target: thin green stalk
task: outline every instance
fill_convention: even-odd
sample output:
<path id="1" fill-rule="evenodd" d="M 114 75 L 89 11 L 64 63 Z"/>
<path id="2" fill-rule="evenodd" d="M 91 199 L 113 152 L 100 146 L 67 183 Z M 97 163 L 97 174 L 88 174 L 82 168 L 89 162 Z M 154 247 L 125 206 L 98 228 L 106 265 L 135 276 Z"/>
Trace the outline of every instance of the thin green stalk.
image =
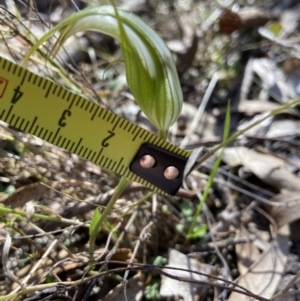
<path id="1" fill-rule="evenodd" d="M 260 119 L 250 124 L 241 130 L 240 130 L 231 136 L 215 147 L 206 152 L 206 154 L 201 157 L 194 166 L 193 170 L 197 169 L 200 165 L 219 150 L 223 148 L 243 134 L 245 133 L 252 128 L 258 125 L 264 121 L 271 117 L 273 117 L 300 104 L 300 98 L 296 98 L 282 105 L 278 108 L 271 111 L 263 117 Z"/>
<path id="2" fill-rule="evenodd" d="M 224 148 L 222 148 L 222 150 L 216 161 L 210 174 L 208 182 L 205 188 L 201 198 L 197 207 L 196 213 L 194 214 L 192 222 L 190 226 L 187 234 L 187 238 L 190 239 L 194 237 L 195 231 L 194 231 L 198 217 L 202 211 L 203 206 L 208 196 L 209 191 L 213 183 L 213 181 L 217 173 L 217 171 L 221 162 Z M 227 141 L 228 136 L 230 131 L 230 103 L 228 103 L 226 114 L 224 129 L 223 137 L 223 141 Z"/>
<path id="3" fill-rule="evenodd" d="M 271 111 L 266 115 L 260 119 L 252 123 L 241 130 L 237 132 L 228 138 L 220 144 L 214 148 L 212 150 L 213 153 L 217 153 L 216 152 L 235 140 L 237 138 L 246 132 L 250 129 L 261 123 L 271 117 L 273 117 L 299 104 L 300 104 L 300 98 L 296 98 L 282 105 L 278 108 Z"/>
<path id="4" fill-rule="evenodd" d="M 165 130 L 159 129 L 157 133 L 157 137 L 158 136 L 162 139 L 167 140 L 168 130 Z"/>
<path id="5" fill-rule="evenodd" d="M 83 223 L 78 221 L 62 218 L 49 216 L 41 214 L 35 213 L 34 215 L 33 213 L 33 218 L 56 222 L 62 222 L 67 224 L 74 225 L 86 226 L 87 225 Z M 17 209 L 13 209 L 6 207 L 0 205 L 0 214 L 2 213 L 6 213 L 18 215 L 24 217 L 26 217 L 26 212 Z"/>
<path id="6" fill-rule="evenodd" d="M 127 210 L 120 216 L 123 217 L 127 215 L 132 209 L 138 206 L 151 197 L 157 192 L 153 191 L 149 193 L 144 196 L 140 199 L 128 206 Z"/>
<path id="7" fill-rule="evenodd" d="M 94 223 L 92 231 L 90 231 L 89 249 L 90 259 L 90 264 L 93 264 L 94 260 L 94 256 L 95 244 L 96 238 L 99 233 L 100 232 L 102 223 L 104 222 L 107 216 L 111 211 L 114 205 L 124 190 L 128 185 L 132 181 L 130 180 L 129 180 L 124 177 L 122 177 L 119 182 L 115 189 L 115 190 L 109 202 L 102 213 L 98 220 L 96 220 L 95 225 Z"/>

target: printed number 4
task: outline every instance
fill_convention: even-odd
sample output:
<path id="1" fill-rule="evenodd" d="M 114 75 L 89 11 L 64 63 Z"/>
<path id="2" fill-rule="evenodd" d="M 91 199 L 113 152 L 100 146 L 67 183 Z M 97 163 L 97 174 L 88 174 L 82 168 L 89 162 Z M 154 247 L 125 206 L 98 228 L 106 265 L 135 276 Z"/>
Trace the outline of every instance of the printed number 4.
<path id="1" fill-rule="evenodd" d="M 23 92 L 20 90 L 20 86 L 17 86 L 14 90 L 14 94 L 11 100 L 12 105 L 13 104 L 16 104 L 21 98 L 23 96 Z"/>

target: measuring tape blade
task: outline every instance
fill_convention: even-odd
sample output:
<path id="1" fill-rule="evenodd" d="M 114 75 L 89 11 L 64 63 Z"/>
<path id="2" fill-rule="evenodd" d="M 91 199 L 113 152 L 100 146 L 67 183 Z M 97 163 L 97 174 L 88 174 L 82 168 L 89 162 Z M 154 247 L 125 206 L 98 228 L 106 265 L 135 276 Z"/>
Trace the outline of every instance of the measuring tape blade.
<path id="1" fill-rule="evenodd" d="M 67 150 L 96 164 L 102 166 L 160 193 L 176 194 L 181 185 L 183 172 L 189 153 L 173 145 L 142 128 L 84 98 L 49 80 L 35 74 L 7 60 L 0 57 L 0 119 L 17 129 L 34 135 L 54 145 Z M 143 168 L 139 162 L 144 155 L 151 155 L 155 161 L 153 168 Z M 171 166 L 175 167 L 179 171 L 179 175 L 173 180 L 167 179 L 164 174 L 166 169 Z"/>

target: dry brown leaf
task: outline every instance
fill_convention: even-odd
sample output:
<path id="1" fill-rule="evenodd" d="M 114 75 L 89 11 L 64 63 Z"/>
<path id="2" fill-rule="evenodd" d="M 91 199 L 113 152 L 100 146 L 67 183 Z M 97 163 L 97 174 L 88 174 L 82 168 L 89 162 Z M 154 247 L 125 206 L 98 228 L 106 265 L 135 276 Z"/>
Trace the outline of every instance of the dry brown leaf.
<path id="1" fill-rule="evenodd" d="M 296 220 L 300 219 L 300 197 L 298 192 L 291 192 L 287 193 L 281 193 L 272 199 L 273 202 L 284 203 L 287 205 L 286 207 L 270 206 L 268 212 L 275 222 L 279 229 L 269 249 L 265 251 L 255 263 L 251 266 L 247 272 L 238 279 L 237 283 L 243 286 L 252 292 L 261 296 L 268 298 L 273 296 L 284 272 L 285 265 L 289 254 L 289 229 L 288 225 Z M 228 301 L 233 301 L 237 300 L 242 301 L 249 299 L 232 292 Z"/>
<path id="2" fill-rule="evenodd" d="M 288 119 L 284 119 L 282 120 L 274 120 L 271 124 L 268 130 L 265 134 L 266 138 L 275 138 L 282 137 L 287 138 L 285 137 L 299 135 L 300 133 L 300 121 Z"/>
<path id="3" fill-rule="evenodd" d="M 300 179 L 290 172 L 285 166 L 284 160 L 280 159 L 269 154 L 265 154 L 259 153 L 253 150 L 248 149 L 245 147 L 231 147 L 225 149 L 223 155 L 223 161 L 227 164 L 231 166 L 237 166 L 242 165 L 250 170 L 259 178 L 264 182 L 269 185 L 270 185 L 279 190 L 296 191 L 300 191 Z"/>
<path id="4" fill-rule="evenodd" d="M 279 194 L 272 199 L 273 202 L 283 203 L 287 205 L 286 207 L 270 206 L 268 213 L 269 213 L 276 222 L 276 223 L 279 228 L 283 226 L 284 225 L 289 224 L 299 219 L 300 219 L 300 196 L 298 192 L 285 192 L 287 193 L 283 193 Z"/>
<path id="5" fill-rule="evenodd" d="M 184 282 L 175 280 L 165 276 L 162 276 L 162 282 L 160 290 L 160 295 L 163 297 L 181 296 L 185 301 L 193 301 L 196 296 L 200 298 L 207 291 L 207 287 L 201 285 L 197 285 L 193 283 Z M 205 273 L 209 275 L 213 273 L 214 269 L 211 265 L 203 264 L 198 261 L 183 254 L 173 249 L 169 250 L 168 267 L 187 269 L 193 271 Z M 175 276 L 187 279 L 190 279 L 209 282 L 207 277 L 202 275 L 198 275 L 191 272 L 180 271 L 175 269 L 171 271 L 172 275 Z M 166 269 L 164 270 L 166 273 L 170 273 L 170 270 Z"/>
<path id="6" fill-rule="evenodd" d="M 249 241 L 243 244 L 236 244 L 235 247 L 235 251 L 238 258 L 237 263 L 238 268 L 239 272 L 241 275 L 245 274 L 253 263 L 259 258 L 260 254 L 259 250 L 258 249 L 255 245 L 254 243 Z M 236 237 L 237 238 L 246 238 L 249 236 L 246 236 L 240 232 L 239 232 Z"/>
<path id="7" fill-rule="evenodd" d="M 126 292 L 127 300 L 130 301 L 138 301 L 142 299 L 144 287 L 144 283 L 143 276 L 142 274 L 138 274 L 128 280 L 126 284 Z M 124 295 L 124 284 L 121 283 L 111 290 L 101 301 L 108 301 L 125 300 Z M 100 299 L 96 300 L 100 301 Z"/>
<path id="8" fill-rule="evenodd" d="M 254 264 L 249 268 L 248 272 L 243 275 L 238 279 L 237 284 L 242 286 L 249 290 L 253 293 L 261 296 L 267 298 L 269 298 L 273 296 L 278 285 L 281 279 L 285 266 L 289 252 L 289 229 L 287 225 L 283 226 L 275 237 L 273 242 L 269 249 L 262 253 L 262 254 Z M 229 297 L 228 301 L 249 301 L 249 297 L 233 292 Z"/>

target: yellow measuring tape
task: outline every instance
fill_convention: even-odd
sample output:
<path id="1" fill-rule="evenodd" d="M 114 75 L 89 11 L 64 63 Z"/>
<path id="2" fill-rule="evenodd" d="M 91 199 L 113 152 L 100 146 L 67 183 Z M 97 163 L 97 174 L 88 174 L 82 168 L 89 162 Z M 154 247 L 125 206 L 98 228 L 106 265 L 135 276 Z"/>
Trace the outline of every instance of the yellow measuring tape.
<path id="1" fill-rule="evenodd" d="M 18 129 L 29 133 L 77 155 L 126 177 L 160 193 L 175 194 L 181 185 L 183 172 L 189 153 L 159 138 L 155 135 L 84 98 L 49 80 L 35 74 L 7 60 L 0 57 L 0 119 Z M 154 164 L 149 168 L 144 168 L 141 163 L 141 158 L 146 155 L 150 155 L 154 160 Z M 174 167 L 179 172 L 175 179 L 166 179 L 165 172 L 168 167 Z"/>

